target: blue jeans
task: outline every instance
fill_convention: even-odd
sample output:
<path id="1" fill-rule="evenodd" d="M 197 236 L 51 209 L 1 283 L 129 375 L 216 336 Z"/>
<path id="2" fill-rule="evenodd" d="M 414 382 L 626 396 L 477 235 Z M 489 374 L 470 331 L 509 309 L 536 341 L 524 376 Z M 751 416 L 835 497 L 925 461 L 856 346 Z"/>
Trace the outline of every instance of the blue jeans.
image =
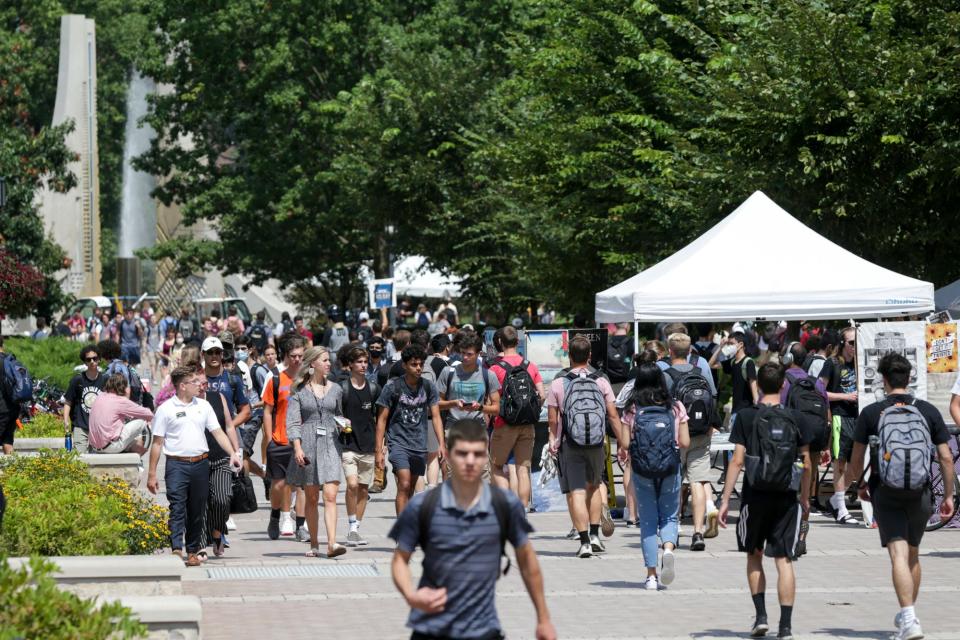
<path id="1" fill-rule="evenodd" d="M 166 493 L 169 504 L 169 526 L 171 534 L 171 547 L 176 550 L 184 548 L 184 541 L 187 553 L 196 553 L 202 550 L 204 517 L 206 512 L 210 478 L 208 459 L 192 463 L 167 458 L 165 470 Z"/>
<path id="2" fill-rule="evenodd" d="M 678 540 L 678 521 L 679 497 L 681 485 L 679 469 L 676 474 L 660 479 L 650 479 L 634 474 L 632 478 L 641 530 L 642 551 L 646 568 L 657 567 L 658 555 L 657 532 L 663 543 L 671 543 L 676 547 Z"/>

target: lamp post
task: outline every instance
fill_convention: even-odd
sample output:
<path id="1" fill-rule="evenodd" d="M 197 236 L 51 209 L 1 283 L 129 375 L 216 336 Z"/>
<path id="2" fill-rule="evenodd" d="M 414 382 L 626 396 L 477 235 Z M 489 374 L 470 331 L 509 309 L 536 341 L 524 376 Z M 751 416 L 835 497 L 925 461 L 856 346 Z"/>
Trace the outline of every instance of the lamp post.
<path id="1" fill-rule="evenodd" d="M 0 177 L 0 210 L 5 206 L 7 199 L 7 193 L 6 180 L 4 177 Z"/>

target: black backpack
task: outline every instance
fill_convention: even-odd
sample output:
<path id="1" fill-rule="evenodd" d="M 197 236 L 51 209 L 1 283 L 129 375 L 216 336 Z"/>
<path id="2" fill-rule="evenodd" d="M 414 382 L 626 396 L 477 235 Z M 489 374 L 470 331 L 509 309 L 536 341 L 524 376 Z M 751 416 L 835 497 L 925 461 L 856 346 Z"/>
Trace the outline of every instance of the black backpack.
<path id="1" fill-rule="evenodd" d="M 248 330 L 247 334 L 253 344 L 257 348 L 258 353 L 262 354 L 266 348 L 269 342 L 268 335 L 268 329 L 265 324 L 255 323 Z"/>
<path id="2" fill-rule="evenodd" d="M 611 336 L 608 343 L 606 369 L 611 382 L 616 383 L 627 381 L 632 364 L 631 360 L 634 352 L 633 345 L 633 339 L 629 336 Z"/>
<path id="3" fill-rule="evenodd" d="M 688 428 L 691 436 L 707 434 L 715 421 L 715 404 L 709 384 L 697 365 L 697 359 L 691 359 L 692 370 L 685 372 L 681 372 L 672 367 L 665 371 L 673 379 L 672 395 L 673 399 L 682 403 L 688 415 Z"/>
<path id="4" fill-rule="evenodd" d="M 438 574 L 435 562 L 427 552 L 429 544 L 429 534 L 431 522 L 440 502 L 442 487 L 439 486 L 431 490 L 427 491 L 418 513 L 419 533 L 418 544 L 424 552 L 423 569 L 423 575 L 428 584 L 434 584 L 433 579 Z M 491 500 L 493 509 L 498 522 L 500 534 L 500 556 L 507 559 L 501 575 L 507 575 L 511 565 L 510 560 L 505 551 L 506 544 L 508 537 L 510 521 L 510 505 L 506 495 L 502 489 L 493 485 L 488 485 L 491 492 Z M 450 569 L 442 573 L 447 573 Z"/>
<path id="5" fill-rule="evenodd" d="M 818 434 L 826 428 L 828 407 L 823 397 L 817 389 L 814 379 L 806 375 L 802 377 L 794 377 L 787 372 L 791 385 L 786 398 L 785 407 L 799 413 L 802 424 L 808 433 Z"/>
<path id="6" fill-rule="evenodd" d="M 756 414 L 753 429 L 745 458 L 745 467 L 747 478 L 752 488 L 760 491 L 783 492 L 799 489 L 800 474 L 795 464 L 797 458 L 799 426 L 792 412 L 778 405 L 774 406 L 762 405 Z"/>
<path id="7" fill-rule="evenodd" d="M 508 425 L 516 425 L 537 424 L 540 418 L 541 402 L 536 387 L 528 370 L 529 362 L 525 358 L 519 365 L 515 367 L 501 359 L 494 364 L 503 368 L 505 374 L 502 386 L 499 415 Z"/>

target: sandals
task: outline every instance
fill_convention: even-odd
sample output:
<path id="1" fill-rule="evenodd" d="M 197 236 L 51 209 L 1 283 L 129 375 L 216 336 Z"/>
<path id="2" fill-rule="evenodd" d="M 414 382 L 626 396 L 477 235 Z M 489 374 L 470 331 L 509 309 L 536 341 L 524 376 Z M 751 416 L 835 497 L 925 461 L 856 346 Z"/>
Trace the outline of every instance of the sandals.
<path id="1" fill-rule="evenodd" d="M 311 547 L 305 554 L 306 557 L 314 558 L 322 556 L 320 551 L 318 547 Z"/>
<path id="2" fill-rule="evenodd" d="M 225 547 L 225 539 L 221 534 L 221 537 L 213 539 L 213 552 L 216 557 L 220 557 L 224 555 Z"/>
<path id="3" fill-rule="evenodd" d="M 339 544 L 334 543 L 327 554 L 327 558 L 334 558 L 343 555 L 347 552 L 347 548 Z"/>
<path id="4" fill-rule="evenodd" d="M 836 523 L 843 525 L 851 524 L 852 525 L 857 525 L 861 524 L 859 520 L 850 514 L 848 513 L 843 516 L 836 519 Z"/>

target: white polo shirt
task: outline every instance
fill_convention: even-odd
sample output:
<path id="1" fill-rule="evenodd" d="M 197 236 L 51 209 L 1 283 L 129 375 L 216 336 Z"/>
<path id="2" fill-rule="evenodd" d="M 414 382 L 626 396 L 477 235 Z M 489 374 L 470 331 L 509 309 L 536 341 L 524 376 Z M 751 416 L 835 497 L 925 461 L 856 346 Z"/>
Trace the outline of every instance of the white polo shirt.
<path id="1" fill-rule="evenodd" d="M 153 435 L 164 438 L 163 453 L 168 456 L 193 457 L 209 452 L 204 430 L 212 432 L 221 428 L 212 407 L 205 399 L 195 398 L 189 403 L 182 402 L 176 395 L 157 408 L 152 424 Z"/>

